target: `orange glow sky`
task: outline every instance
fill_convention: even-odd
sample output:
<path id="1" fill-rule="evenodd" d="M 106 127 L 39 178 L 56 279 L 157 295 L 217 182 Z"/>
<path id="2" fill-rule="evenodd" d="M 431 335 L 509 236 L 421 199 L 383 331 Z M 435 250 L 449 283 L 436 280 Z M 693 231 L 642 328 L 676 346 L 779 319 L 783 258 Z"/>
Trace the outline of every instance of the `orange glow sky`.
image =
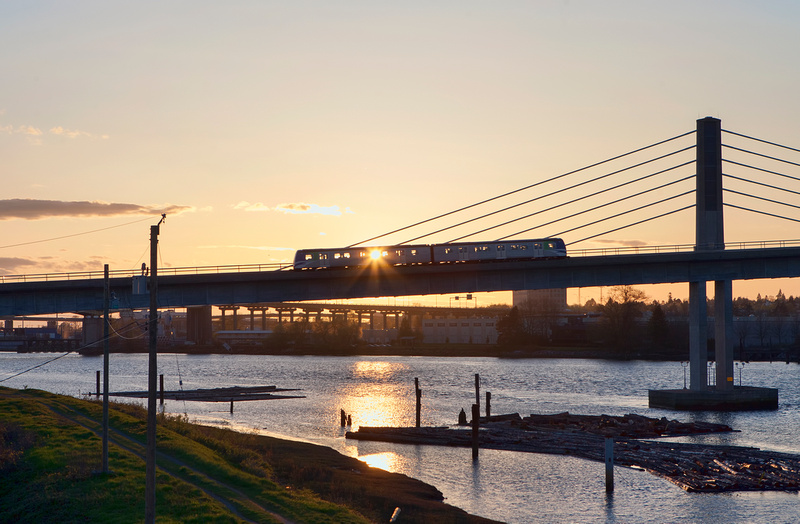
<path id="1" fill-rule="evenodd" d="M 697 118 L 717 116 L 728 129 L 800 148 L 800 69 L 796 67 L 800 38 L 800 4 L 782 1 L 744 2 L 545 1 L 541 2 L 348 2 L 190 1 L 112 3 L 97 1 L 57 2 L 33 1 L 0 3 L 0 150 L 3 190 L 0 200 L 0 274 L 21 274 L 135 268 L 147 260 L 149 229 L 163 209 L 169 214 L 160 236 L 161 264 L 172 267 L 289 262 L 296 248 L 343 246 L 694 129 Z M 695 240 L 692 212 L 629 229 L 581 246 L 691 244 Z M 796 223 L 726 211 L 726 240 L 797 239 Z M 800 294 L 798 280 L 734 283 L 735 295 Z M 687 284 L 651 288 L 652 298 L 688 297 Z M 581 290 L 581 301 L 599 297 L 599 290 Z"/>

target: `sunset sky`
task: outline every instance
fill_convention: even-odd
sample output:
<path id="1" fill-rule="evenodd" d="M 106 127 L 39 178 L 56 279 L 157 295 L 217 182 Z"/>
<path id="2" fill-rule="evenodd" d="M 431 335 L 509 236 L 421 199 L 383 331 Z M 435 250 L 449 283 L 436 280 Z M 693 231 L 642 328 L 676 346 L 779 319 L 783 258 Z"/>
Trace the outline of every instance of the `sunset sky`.
<path id="1" fill-rule="evenodd" d="M 172 267 L 288 262 L 297 248 L 343 246 L 693 130 L 699 117 L 719 117 L 726 129 L 800 148 L 800 3 L 789 1 L 549 1 L 457 2 L 71 1 L 0 2 L 0 152 L 3 190 L 0 199 L 0 274 L 21 274 L 135 268 L 148 260 L 149 226 L 168 213 L 160 236 L 161 264 Z M 580 248 L 694 243 L 693 210 L 579 244 Z M 798 239 L 798 223 L 727 209 L 725 240 Z M 800 294 L 800 280 L 734 284 L 734 294 Z M 688 297 L 687 285 L 653 288 L 654 298 Z M 595 291 L 582 290 L 582 302 Z"/>

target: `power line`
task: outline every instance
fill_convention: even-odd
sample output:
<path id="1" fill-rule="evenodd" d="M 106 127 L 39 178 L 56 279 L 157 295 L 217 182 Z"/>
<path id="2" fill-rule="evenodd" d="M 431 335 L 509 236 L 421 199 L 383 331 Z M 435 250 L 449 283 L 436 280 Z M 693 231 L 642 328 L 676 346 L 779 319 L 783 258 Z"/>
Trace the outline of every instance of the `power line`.
<path id="1" fill-rule="evenodd" d="M 693 130 L 628 152 L 563 174 L 514 190 L 501 194 L 491 198 L 450 211 L 380 235 L 347 246 L 348 248 L 353 247 L 396 233 L 472 208 L 546 183 L 551 182 L 576 173 L 640 152 L 695 133 L 697 131 Z"/>
<path id="2" fill-rule="evenodd" d="M 47 242 L 80 236 L 130 225 L 152 219 L 150 216 L 142 219 L 131 222 L 84 232 L 67 235 L 45 239 L 38 240 L 15 244 L 0 246 L 0 249 L 16 247 Z"/>

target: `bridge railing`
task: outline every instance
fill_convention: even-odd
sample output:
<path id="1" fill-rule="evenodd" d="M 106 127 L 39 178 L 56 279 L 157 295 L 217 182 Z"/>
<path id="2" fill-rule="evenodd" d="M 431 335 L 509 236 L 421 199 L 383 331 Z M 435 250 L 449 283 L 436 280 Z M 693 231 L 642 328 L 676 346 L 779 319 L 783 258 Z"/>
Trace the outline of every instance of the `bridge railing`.
<path id="1" fill-rule="evenodd" d="M 692 244 L 681 244 L 677 245 L 653 246 L 628 246 L 582 249 L 568 249 L 569 256 L 581 257 L 586 256 L 605 256 L 639 254 L 653 254 L 694 251 L 696 245 Z M 731 242 L 725 244 L 725 250 L 763 249 L 772 248 L 800 247 L 800 240 L 765 240 L 761 241 Z"/>
<path id="2" fill-rule="evenodd" d="M 158 276 L 167 276 L 228 273 L 274 271 L 292 268 L 291 264 L 272 263 L 268 264 L 225 265 L 211 266 L 185 267 L 158 267 Z M 95 271 L 18 275 L 0 275 L 0 283 L 13 283 L 99 279 L 104 278 L 104 270 Z M 109 278 L 123 278 L 143 275 L 140 269 L 109 270 Z"/>

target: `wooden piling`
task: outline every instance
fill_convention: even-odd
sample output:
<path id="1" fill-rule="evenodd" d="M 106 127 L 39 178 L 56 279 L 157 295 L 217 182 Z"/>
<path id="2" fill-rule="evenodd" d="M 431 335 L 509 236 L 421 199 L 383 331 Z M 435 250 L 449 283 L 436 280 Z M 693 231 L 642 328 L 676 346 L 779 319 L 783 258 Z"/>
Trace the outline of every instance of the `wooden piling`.
<path id="1" fill-rule="evenodd" d="M 348 414 L 347 417 L 347 425 L 348 427 L 352 426 L 352 419 L 350 414 Z"/>
<path id="2" fill-rule="evenodd" d="M 611 494 L 614 490 L 614 474 L 613 470 L 614 460 L 614 452 L 613 448 L 614 444 L 614 439 L 608 436 L 605 440 L 605 472 L 606 492 Z"/>
<path id="3" fill-rule="evenodd" d="M 346 418 L 346 414 L 344 410 L 342 409 L 340 409 L 340 421 L 341 427 L 345 427 L 347 419 Z"/>
<path id="4" fill-rule="evenodd" d="M 96 395 L 99 399 L 100 393 L 100 376 L 101 372 L 99 370 L 97 371 L 96 372 Z"/>
<path id="5" fill-rule="evenodd" d="M 479 406 L 480 406 L 480 376 L 476 372 L 475 377 L 475 404 Z"/>
<path id="6" fill-rule="evenodd" d="M 160 381 L 160 405 L 162 405 L 163 407 L 164 401 L 164 376 L 165 375 L 161 374 L 159 375 Z"/>
<path id="7" fill-rule="evenodd" d="M 234 402 L 235 401 L 231 400 L 230 405 L 230 413 L 233 414 L 234 410 Z"/>
<path id="8" fill-rule="evenodd" d="M 422 395 L 421 390 L 419 387 L 419 380 L 415 377 L 416 406 L 416 426 L 418 429 L 421 425 L 421 397 Z"/>
<path id="9" fill-rule="evenodd" d="M 473 460 L 478 460 L 479 439 L 478 441 L 479 432 L 479 428 L 480 408 L 478 404 L 472 404 L 472 456 Z"/>
<path id="10" fill-rule="evenodd" d="M 491 392 L 487 391 L 486 394 L 486 415 L 487 419 L 492 416 L 491 415 Z"/>

